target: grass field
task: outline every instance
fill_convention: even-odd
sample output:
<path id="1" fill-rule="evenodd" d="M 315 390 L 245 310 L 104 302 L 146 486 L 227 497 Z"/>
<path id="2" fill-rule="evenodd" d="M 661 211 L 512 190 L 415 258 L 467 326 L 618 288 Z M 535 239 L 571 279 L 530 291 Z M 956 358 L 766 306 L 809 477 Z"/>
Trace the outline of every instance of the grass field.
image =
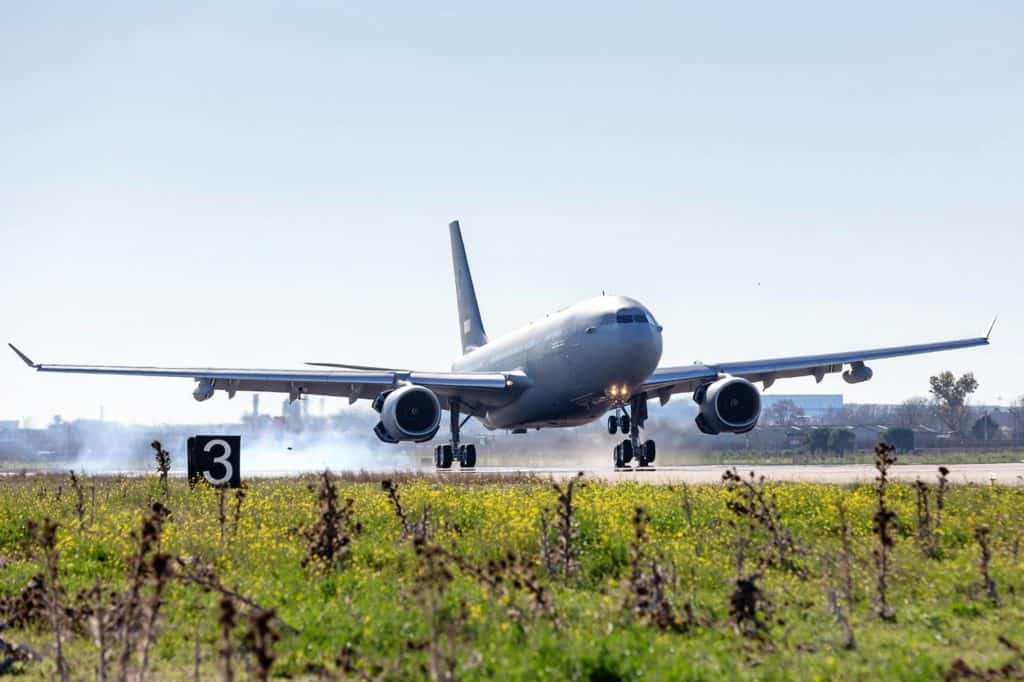
<path id="1" fill-rule="evenodd" d="M 166 489 L 154 478 L 11 477 L 0 480 L 0 615 L 5 643 L 31 646 L 40 659 L 19 663 L 8 648 L 0 665 L 33 678 L 94 678 L 102 665 L 108 680 L 145 669 L 148 679 L 218 678 L 229 664 L 236 679 L 275 677 L 326 679 L 933 679 L 994 669 L 1020 676 L 1024 662 L 1012 646 L 1024 643 L 1020 542 L 1024 526 L 1024 488 L 952 485 L 940 495 L 933 480 L 927 490 L 891 483 L 886 490 L 886 536 L 891 536 L 884 619 L 877 597 L 877 491 L 875 485 L 759 484 L 744 477 L 739 483 L 685 487 L 579 482 L 568 502 L 568 485 L 525 477 L 399 477 L 390 493 L 376 477 L 298 478 L 251 480 L 241 496 L 171 479 Z M 59 524 L 54 534 L 46 532 L 45 517 Z"/>

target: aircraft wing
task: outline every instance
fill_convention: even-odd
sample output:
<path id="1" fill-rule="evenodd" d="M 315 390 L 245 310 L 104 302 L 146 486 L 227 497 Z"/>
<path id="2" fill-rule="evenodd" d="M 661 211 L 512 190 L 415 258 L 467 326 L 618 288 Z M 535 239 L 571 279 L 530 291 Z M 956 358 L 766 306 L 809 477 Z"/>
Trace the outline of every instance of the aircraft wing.
<path id="1" fill-rule="evenodd" d="M 522 372 L 470 372 L 466 373 L 355 369 L 291 370 L 151 367 L 47 364 L 34 362 L 12 344 L 7 344 L 27 365 L 41 372 L 154 377 L 187 378 L 199 382 L 193 395 L 210 397 L 217 390 L 223 390 L 232 398 L 237 391 L 270 392 L 286 393 L 293 400 L 305 395 L 317 395 L 345 397 L 352 403 L 360 399 L 374 399 L 381 393 L 407 383 L 423 386 L 435 392 L 445 408 L 449 398 L 457 397 L 462 401 L 461 410 L 474 415 L 490 407 L 506 404 L 532 383 Z"/>
<path id="2" fill-rule="evenodd" d="M 813 375 L 819 383 L 825 374 L 841 372 L 846 365 L 850 365 L 852 372 L 863 371 L 865 362 L 874 360 L 988 345 L 989 335 L 982 337 L 915 345 L 816 355 L 788 357 L 759 360 L 658 368 L 643 385 L 642 390 L 650 395 L 659 397 L 664 405 L 672 394 L 692 391 L 702 384 L 712 381 L 722 375 L 739 376 L 755 382 L 763 382 L 765 390 L 778 379 Z"/>

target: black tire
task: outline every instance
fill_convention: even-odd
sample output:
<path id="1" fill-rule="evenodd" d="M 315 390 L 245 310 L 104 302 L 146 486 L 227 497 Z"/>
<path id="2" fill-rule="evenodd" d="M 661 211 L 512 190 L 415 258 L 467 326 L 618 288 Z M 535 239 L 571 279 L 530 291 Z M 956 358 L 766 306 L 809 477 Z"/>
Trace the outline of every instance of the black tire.
<path id="1" fill-rule="evenodd" d="M 472 443 L 463 447 L 462 458 L 461 456 L 460 464 L 462 468 L 473 468 L 476 464 L 476 447 Z"/>
<path id="2" fill-rule="evenodd" d="M 617 433 L 618 427 L 618 419 L 613 415 L 608 417 L 607 426 L 609 434 L 614 435 Z"/>
<path id="3" fill-rule="evenodd" d="M 651 464 L 655 462 L 656 452 L 656 446 L 654 440 L 649 440 L 644 443 L 643 448 L 645 461 L 647 464 Z"/>
<path id="4" fill-rule="evenodd" d="M 624 465 L 629 463 L 633 458 L 635 454 L 631 440 L 624 440 L 620 446 L 621 454 L 621 459 Z"/>
<path id="5" fill-rule="evenodd" d="M 623 435 L 629 434 L 631 425 L 631 421 L 629 415 L 623 414 L 619 419 L 619 427 Z"/>
<path id="6" fill-rule="evenodd" d="M 613 450 L 613 456 L 614 468 L 619 469 L 623 467 L 624 465 L 622 461 L 621 450 L 621 445 L 616 445 Z"/>
<path id="7" fill-rule="evenodd" d="M 441 450 L 441 446 L 439 445 L 434 447 L 434 465 L 436 468 L 440 468 L 441 460 L 441 456 L 440 454 Z"/>
<path id="8" fill-rule="evenodd" d="M 451 445 L 445 445 L 441 447 L 441 457 L 440 468 L 444 469 L 448 469 L 452 466 L 453 458 L 453 449 Z"/>

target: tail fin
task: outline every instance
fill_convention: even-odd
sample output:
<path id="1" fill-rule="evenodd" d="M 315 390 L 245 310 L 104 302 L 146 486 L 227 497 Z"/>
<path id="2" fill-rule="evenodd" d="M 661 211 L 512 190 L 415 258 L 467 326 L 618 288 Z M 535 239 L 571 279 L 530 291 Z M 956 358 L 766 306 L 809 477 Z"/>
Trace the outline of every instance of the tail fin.
<path id="1" fill-rule="evenodd" d="M 460 335 L 464 354 L 487 344 L 488 340 L 483 325 L 462 237 L 459 221 L 454 221 L 449 224 L 460 327 Z"/>

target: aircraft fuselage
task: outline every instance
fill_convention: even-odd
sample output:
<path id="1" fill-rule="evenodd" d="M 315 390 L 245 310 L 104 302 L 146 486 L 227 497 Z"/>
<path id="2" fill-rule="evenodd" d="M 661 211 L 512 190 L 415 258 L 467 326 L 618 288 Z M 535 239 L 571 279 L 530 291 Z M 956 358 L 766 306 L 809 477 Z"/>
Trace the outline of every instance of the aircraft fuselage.
<path id="1" fill-rule="evenodd" d="M 490 409 L 481 420 L 486 427 L 507 429 L 573 426 L 589 422 L 605 414 L 610 404 L 626 403 L 630 394 L 657 368 L 662 352 L 662 330 L 649 311 L 636 300 L 618 296 L 602 296 L 583 301 L 492 341 L 458 359 L 452 366 L 452 371 L 523 371 L 534 384 L 506 406 Z"/>

